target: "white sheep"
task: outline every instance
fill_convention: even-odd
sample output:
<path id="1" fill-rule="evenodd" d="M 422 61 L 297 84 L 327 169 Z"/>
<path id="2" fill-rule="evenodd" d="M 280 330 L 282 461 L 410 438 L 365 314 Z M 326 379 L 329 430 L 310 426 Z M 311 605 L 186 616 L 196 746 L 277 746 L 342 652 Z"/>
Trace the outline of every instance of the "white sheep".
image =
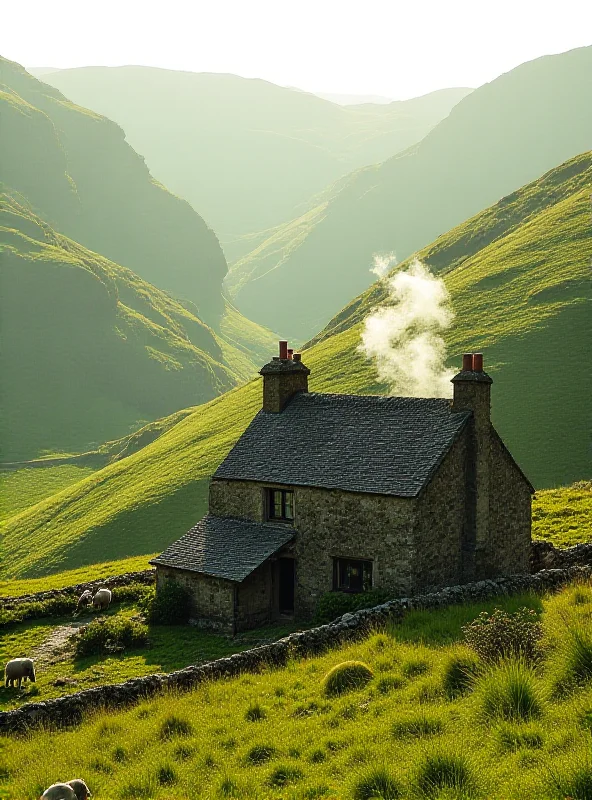
<path id="1" fill-rule="evenodd" d="M 16 680 L 18 683 L 18 688 L 20 688 L 22 682 L 28 679 L 32 682 L 36 682 L 35 670 L 33 660 L 29 658 L 17 658 L 9 661 L 5 667 L 5 686 L 13 687 Z"/>
<path id="2" fill-rule="evenodd" d="M 93 608 L 97 610 L 106 610 L 109 606 L 112 598 L 112 594 L 110 590 L 104 587 L 98 590 L 94 596 L 92 600 Z"/>
<path id="3" fill-rule="evenodd" d="M 80 779 L 75 779 L 65 783 L 59 783 L 51 785 L 41 796 L 40 800 L 86 800 L 92 796 L 85 782 Z"/>
<path id="4" fill-rule="evenodd" d="M 87 606 L 91 604 L 93 600 L 93 596 L 91 590 L 85 590 L 80 597 L 77 604 L 76 612 L 78 612 L 83 606 Z"/>

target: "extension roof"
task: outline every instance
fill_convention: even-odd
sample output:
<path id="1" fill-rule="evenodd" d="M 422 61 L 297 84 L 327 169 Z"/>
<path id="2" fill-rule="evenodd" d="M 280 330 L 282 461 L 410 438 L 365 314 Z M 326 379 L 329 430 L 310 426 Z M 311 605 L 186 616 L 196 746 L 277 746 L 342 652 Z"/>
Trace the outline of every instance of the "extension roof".
<path id="1" fill-rule="evenodd" d="M 310 393 L 297 393 L 281 413 L 259 412 L 216 472 L 214 478 L 298 485 L 404 497 L 416 497 L 430 479 L 471 415 L 471 412 L 452 412 L 449 399 L 433 399 Z"/>
<path id="2" fill-rule="evenodd" d="M 295 529 L 285 525 L 262 524 L 235 518 L 223 518 L 209 514 L 178 540 L 172 544 L 159 556 L 151 560 L 151 564 L 170 567 L 197 572 L 237 582 L 243 581 L 248 575 L 293 538 Z"/>

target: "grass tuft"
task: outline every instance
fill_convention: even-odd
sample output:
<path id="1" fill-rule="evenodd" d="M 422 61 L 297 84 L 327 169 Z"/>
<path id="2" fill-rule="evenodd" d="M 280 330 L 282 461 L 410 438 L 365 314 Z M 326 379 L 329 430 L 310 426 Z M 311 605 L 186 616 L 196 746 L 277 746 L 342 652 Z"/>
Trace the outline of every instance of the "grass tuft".
<path id="1" fill-rule="evenodd" d="M 417 796 L 426 800 L 435 800 L 443 795 L 444 791 L 449 790 L 448 796 L 453 797 L 457 800 L 463 800 L 474 797 L 476 793 L 476 785 L 472 772 L 466 759 L 462 756 L 443 753 L 433 753 L 425 756 L 418 767 L 415 779 L 415 788 Z"/>
<path id="2" fill-rule="evenodd" d="M 402 791 L 398 781 L 390 771 L 384 767 L 373 767 L 361 776 L 355 783 L 352 789 L 352 796 L 353 800 L 395 800 L 402 796 Z"/>
<path id="3" fill-rule="evenodd" d="M 192 735 L 193 729 L 191 722 L 181 717 L 174 715 L 169 715 L 163 722 L 160 729 L 160 738 L 165 740 L 177 737 L 184 737 Z"/>
<path id="4" fill-rule="evenodd" d="M 479 678 L 475 685 L 475 697 L 480 716 L 486 722 L 497 720 L 514 721 L 529 720 L 541 716 L 543 712 L 543 701 L 534 671 L 520 660 L 506 660 L 490 669 Z"/>
<path id="5" fill-rule="evenodd" d="M 325 695 L 329 697 L 337 696 L 352 691 L 360 689 L 367 685 L 373 679 L 373 673 L 371 669 L 367 664 L 357 661 L 348 661 L 337 665 L 330 670 L 325 677 L 323 686 Z"/>
<path id="6" fill-rule="evenodd" d="M 479 658 L 470 652 L 464 653 L 455 653 L 449 656 L 445 663 L 443 671 L 442 683 L 445 694 L 449 699 L 453 699 L 467 693 L 473 686 L 479 667 Z"/>

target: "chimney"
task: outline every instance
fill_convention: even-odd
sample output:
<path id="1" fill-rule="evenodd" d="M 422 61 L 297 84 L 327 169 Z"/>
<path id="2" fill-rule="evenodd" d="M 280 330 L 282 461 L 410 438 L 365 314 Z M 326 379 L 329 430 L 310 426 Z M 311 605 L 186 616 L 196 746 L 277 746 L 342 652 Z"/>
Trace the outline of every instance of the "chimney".
<path id="1" fill-rule="evenodd" d="M 462 360 L 462 370 L 452 379 L 453 387 L 452 412 L 472 412 L 469 433 L 470 444 L 467 456 L 466 517 L 463 544 L 463 576 L 465 581 L 480 580 L 489 577 L 492 573 L 492 559 L 489 530 L 490 441 L 491 434 L 490 401 L 492 379 L 483 370 L 483 355 L 479 353 L 464 353 Z"/>
<path id="2" fill-rule="evenodd" d="M 310 370 L 302 363 L 300 354 L 287 347 L 289 342 L 279 341 L 279 357 L 275 357 L 261 369 L 259 374 L 263 376 L 263 411 L 274 413 L 280 413 L 296 393 L 308 391 L 308 377 Z"/>

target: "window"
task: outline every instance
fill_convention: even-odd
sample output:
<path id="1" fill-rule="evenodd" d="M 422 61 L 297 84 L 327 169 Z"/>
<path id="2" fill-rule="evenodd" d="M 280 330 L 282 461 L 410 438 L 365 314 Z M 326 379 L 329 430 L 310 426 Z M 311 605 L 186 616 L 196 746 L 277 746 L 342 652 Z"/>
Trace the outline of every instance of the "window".
<path id="1" fill-rule="evenodd" d="M 369 591 L 372 587 L 372 562 L 365 560 L 357 560 L 341 558 L 334 558 L 334 590 L 349 592 L 358 592 Z"/>
<path id="2" fill-rule="evenodd" d="M 281 490 L 271 489 L 267 491 L 268 499 L 268 504 L 267 515 L 269 520 L 290 521 L 294 521 L 294 500 L 293 491 L 287 490 Z"/>

